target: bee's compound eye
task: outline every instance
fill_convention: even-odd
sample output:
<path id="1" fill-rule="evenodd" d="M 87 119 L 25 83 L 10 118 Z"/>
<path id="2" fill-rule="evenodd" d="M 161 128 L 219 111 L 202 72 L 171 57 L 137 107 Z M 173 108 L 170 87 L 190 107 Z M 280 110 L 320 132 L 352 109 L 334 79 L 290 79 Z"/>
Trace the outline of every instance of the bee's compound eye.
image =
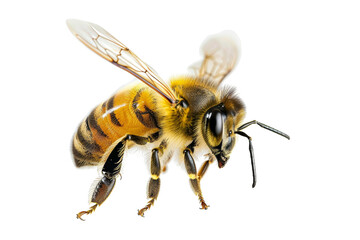
<path id="1" fill-rule="evenodd" d="M 222 136 L 223 128 L 223 114 L 219 110 L 215 110 L 211 112 L 210 111 L 208 118 L 208 127 L 211 132 L 215 137 Z"/>
<path id="2" fill-rule="evenodd" d="M 211 109 L 206 113 L 205 118 L 205 122 L 203 130 L 203 135 L 206 141 L 210 147 L 217 147 L 221 143 L 223 136 L 224 115 L 222 111 L 219 109 Z"/>

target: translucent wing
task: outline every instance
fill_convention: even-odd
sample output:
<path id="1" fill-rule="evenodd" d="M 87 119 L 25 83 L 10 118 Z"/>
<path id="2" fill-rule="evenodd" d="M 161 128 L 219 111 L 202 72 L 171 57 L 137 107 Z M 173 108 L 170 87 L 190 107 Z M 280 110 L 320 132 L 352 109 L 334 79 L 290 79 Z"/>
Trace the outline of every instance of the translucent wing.
<path id="1" fill-rule="evenodd" d="M 239 57 L 240 45 L 240 41 L 234 32 L 230 31 L 225 31 L 218 34 L 210 36 L 206 39 L 202 45 L 201 50 L 204 57 L 203 61 L 197 62 L 190 66 L 190 69 L 194 70 L 196 75 L 200 78 L 213 82 L 219 85 L 222 81 L 231 71 L 235 66 L 238 61 Z"/>
<path id="2" fill-rule="evenodd" d="M 129 49 L 104 29 L 101 27 L 95 24 L 83 21 L 72 19 L 67 20 L 67 24 L 71 32 L 85 45 L 93 51 L 105 59 L 124 70 L 130 73 L 139 79 L 159 93 L 171 103 L 175 103 L 176 98 L 170 87 L 165 83 L 151 67 L 144 62 Z"/>

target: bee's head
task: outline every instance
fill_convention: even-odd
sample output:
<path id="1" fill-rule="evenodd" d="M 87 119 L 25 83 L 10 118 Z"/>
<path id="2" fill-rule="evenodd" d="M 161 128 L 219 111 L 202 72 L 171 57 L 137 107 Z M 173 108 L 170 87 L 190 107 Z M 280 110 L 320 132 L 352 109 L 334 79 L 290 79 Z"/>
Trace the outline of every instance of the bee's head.
<path id="1" fill-rule="evenodd" d="M 238 112 L 229 111 L 226 107 L 222 102 L 221 104 L 211 107 L 204 115 L 202 125 L 202 134 L 205 141 L 210 149 L 212 153 L 217 159 L 219 168 L 222 168 L 227 162 L 230 156 L 231 152 L 234 147 L 235 143 L 235 128 L 238 124 L 239 121 Z"/>

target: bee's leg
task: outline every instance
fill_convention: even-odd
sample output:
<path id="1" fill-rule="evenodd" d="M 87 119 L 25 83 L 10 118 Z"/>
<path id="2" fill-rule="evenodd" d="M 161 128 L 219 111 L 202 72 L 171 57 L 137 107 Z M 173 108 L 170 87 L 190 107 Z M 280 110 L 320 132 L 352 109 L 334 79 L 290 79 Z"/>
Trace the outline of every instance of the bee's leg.
<path id="1" fill-rule="evenodd" d="M 167 165 L 171 159 L 173 155 L 173 153 L 171 150 L 165 157 L 165 159 L 164 156 L 163 157 L 164 159 L 162 160 L 162 168 L 161 172 L 166 172 L 167 168 Z"/>
<path id="2" fill-rule="evenodd" d="M 148 184 L 148 189 L 147 196 L 149 200 L 146 206 L 138 211 L 138 215 L 142 216 L 143 217 L 144 216 L 144 212 L 148 210 L 154 203 L 158 196 L 160 188 L 160 178 L 159 178 L 161 170 L 160 157 L 162 156 L 163 152 L 163 151 L 166 146 L 165 142 L 161 142 L 163 143 L 157 148 L 152 149 L 151 163 L 150 167 L 151 177 Z"/>
<path id="3" fill-rule="evenodd" d="M 155 141 L 159 136 L 158 132 L 147 137 L 144 137 L 132 135 L 128 135 L 121 140 L 111 151 L 102 169 L 103 177 L 100 179 L 91 193 L 91 198 L 90 200 L 93 204 L 88 211 L 82 211 L 77 214 L 77 218 L 83 220 L 82 217 L 84 215 L 93 213 L 98 206 L 99 206 L 105 201 L 112 191 L 116 181 L 116 177 L 120 175 L 120 173 L 124 152 L 126 145 L 127 141 L 132 141 L 139 145 L 143 145 L 149 142 Z"/>
<path id="4" fill-rule="evenodd" d="M 87 215 L 93 213 L 97 207 L 101 205 L 106 199 L 110 194 L 115 184 L 116 179 L 114 178 L 109 178 L 104 176 L 100 179 L 96 185 L 96 187 L 92 190 L 91 199 L 91 203 L 93 203 L 89 210 L 80 212 L 76 215 L 78 219 L 85 220 L 81 217 L 86 214 Z"/>
<path id="5" fill-rule="evenodd" d="M 200 181 L 206 172 L 210 164 L 214 162 L 214 156 L 210 153 L 205 156 L 208 156 L 208 160 L 203 163 L 199 171 L 198 172 L 198 178 Z"/>
<path id="6" fill-rule="evenodd" d="M 205 209 L 205 210 L 209 207 L 205 202 L 203 198 L 200 186 L 200 179 L 198 175 L 197 176 L 196 166 L 193 158 L 191 154 L 193 151 L 194 150 L 190 148 L 192 147 L 188 147 L 184 150 L 183 154 L 184 152 L 185 167 L 189 177 L 190 183 L 194 192 L 198 197 L 201 205 L 201 209 Z M 202 171 L 205 172 L 205 170 Z"/>
<path id="7" fill-rule="evenodd" d="M 112 191 L 116 181 L 116 177 L 119 175 L 121 167 L 123 156 L 124 151 L 126 144 L 126 138 L 118 143 L 113 149 L 110 154 L 103 167 L 102 170 L 103 177 L 99 180 L 95 187 L 90 194 L 91 196 L 90 202 L 93 204 L 88 211 L 82 211 L 77 214 L 77 218 L 83 220 L 82 216 L 86 214 L 90 214 L 94 212 L 96 208 L 102 204 L 110 194 Z"/>

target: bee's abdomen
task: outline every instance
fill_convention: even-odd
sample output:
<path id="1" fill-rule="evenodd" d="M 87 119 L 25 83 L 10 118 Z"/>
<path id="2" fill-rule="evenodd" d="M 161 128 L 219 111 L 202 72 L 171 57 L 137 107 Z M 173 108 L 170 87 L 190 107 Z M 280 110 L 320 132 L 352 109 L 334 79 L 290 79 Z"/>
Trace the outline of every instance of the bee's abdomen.
<path id="1" fill-rule="evenodd" d="M 130 89 L 120 91 L 102 104 L 96 107 L 84 121 L 80 125 L 74 137 L 72 150 L 75 162 L 77 167 L 93 165 L 98 165 L 102 157 L 107 150 L 116 140 L 129 134 L 140 136 L 145 136 L 153 133 L 159 130 L 159 129 L 154 111 L 155 105 L 148 88 L 142 88 L 137 86 Z"/>
<path id="2" fill-rule="evenodd" d="M 101 147 L 96 143 L 94 139 L 91 131 L 89 125 L 89 116 L 81 123 L 73 139 L 72 150 L 73 155 L 75 163 L 77 167 L 93 165 L 97 165 L 100 160 L 102 153 Z"/>

